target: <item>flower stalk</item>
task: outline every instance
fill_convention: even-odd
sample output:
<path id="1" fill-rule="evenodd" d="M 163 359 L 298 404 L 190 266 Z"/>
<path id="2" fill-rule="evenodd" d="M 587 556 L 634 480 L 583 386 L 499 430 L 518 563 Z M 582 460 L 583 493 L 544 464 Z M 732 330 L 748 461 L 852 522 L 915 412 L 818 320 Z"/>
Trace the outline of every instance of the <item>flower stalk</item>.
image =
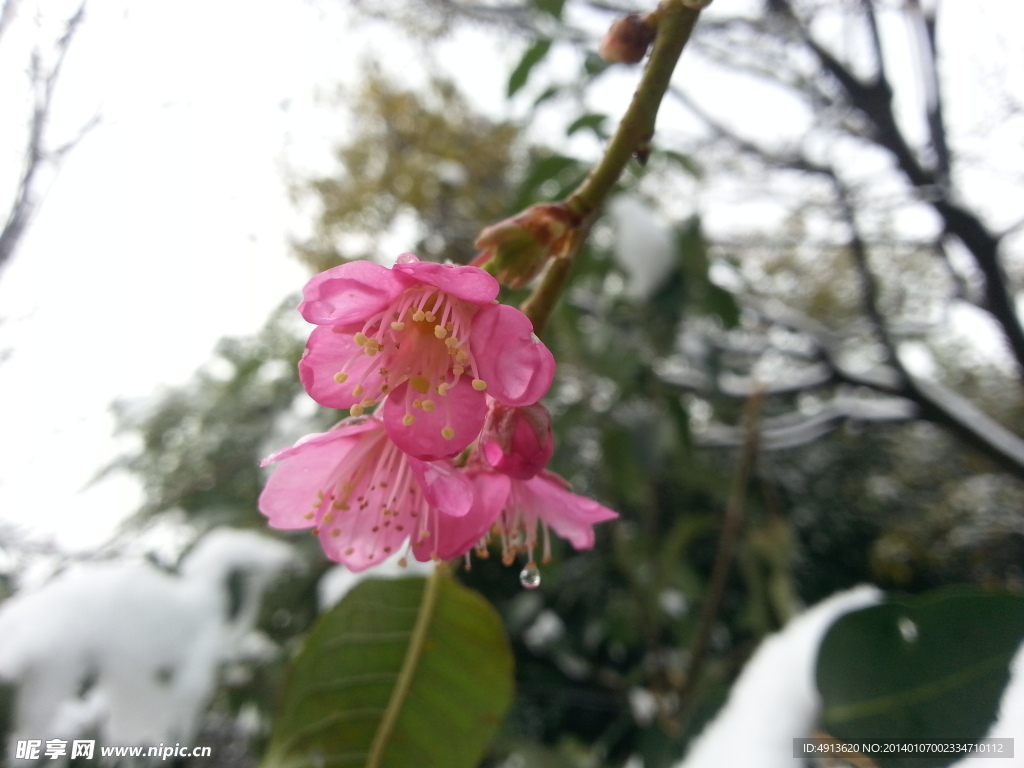
<path id="1" fill-rule="evenodd" d="M 677 63 L 699 17 L 700 9 L 689 6 L 681 0 L 662 0 L 657 9 L 645 18 L 657 28 L 650 56 L 632 100 L 600 160 L 587 177 L 565 200 L 569 210 L 578 215 L 581 222 L 570 252 L 561 258 L 551 260 L 546 272 L 533 292 L 521 305 L 521 309 L 534 324 L 535 333 L 541 333 L 568 280 L 572 264 L 602 206 L 616 185 L 630 160 L 634 158 L 645 161 L 653 135 L 658 110 L 668 88 Z"/>

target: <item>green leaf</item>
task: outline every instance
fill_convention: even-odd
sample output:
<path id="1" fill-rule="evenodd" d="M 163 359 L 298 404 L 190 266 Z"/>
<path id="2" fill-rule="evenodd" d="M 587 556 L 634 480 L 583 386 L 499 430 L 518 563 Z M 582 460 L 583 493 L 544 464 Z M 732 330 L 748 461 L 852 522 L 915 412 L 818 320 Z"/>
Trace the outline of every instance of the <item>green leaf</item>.
<path id="1" fill-rule="evenodd" d="M 566 130 L 566 135 L 570 136 L 582 129 L 590 129 L 599 138 L 603 138 L 607 136 L 607 132 L 603 128 L 604 123 L 608 120 L 607 116 L 602 114 L 591 113 L 582 116 L 573 122 Z"/>
<path id="2" fill-rule="evenodd" d="M 540 11 L 548 14 L 557 19 L 561 19 L 564 7 L 565 0 L 532 0 L 532 5 Z"/>
<path id="3" fill-rule="evenodd" d="M 314 626 L 293 664 L 262 768 L 473 768 L 479 761 L 512 699 L 512 656 L 498 615 L 481 596 L 441 572 L 429 579 L 367 580 L 360 584 Z"/>
<path id="4" fill-rule="evenodd" d="M 515 208 L 521 209 L 538 199 L 541 187 L 548 181 L 557 181 L 561 187 L 570 180 L 562 178 L 572 175 L 574 180 L 583 167 L 579 161 L 574 158 L 558 154 L 553 154 L 539 158 L 532 163 L 526 176 L 520 186 L 516 196 Z M 553 195 L 547 199 L 555 199 Z"/>
<path id="5" fill-rule="evenodd" d="M 533 43 L 526 51 L 518 64 L 510 76 L 508 84 L 507 94 L 510 98 L 523 87 L 527 81 L 532 70 L 548 53 L 553 42 L 549 39 L 540 39 Z"/>
<path id="6" fill-rule="evenodd" d="M 657 153 L 676 164 L 694 178 L 700 180 L 703 176 L 703 169 L 695 160 L 688 155 L 672 150 L 662 150 Z"/>
<path id="7" fill-rule="evenodd" d="M 1024 635 L 1024 596 L 963 587 L 932 592 L 915 599 L 895 600 L 842 616 L 829 630 L 820 646 L 816 672 L 817 685 L 824 702 L 823 725 L 832 735 L 844 741 L 975 740 L 984 736 L 996 716 L 1001 694 L 1007 682 L 1009 664 Z M 872 756 L 882 768 L 942 766 L 950 762 L 947 758 L 908 757 L 880 754 Z"/>

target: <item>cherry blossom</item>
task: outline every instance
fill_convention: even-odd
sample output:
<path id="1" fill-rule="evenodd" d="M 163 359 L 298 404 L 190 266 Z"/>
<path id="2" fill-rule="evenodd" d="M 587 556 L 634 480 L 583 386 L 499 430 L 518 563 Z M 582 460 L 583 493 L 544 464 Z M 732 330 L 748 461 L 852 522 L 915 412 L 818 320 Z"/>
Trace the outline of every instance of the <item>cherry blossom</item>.
<path id="1" fill-rule="evenodd" d="M 571 492 L 568 483 L 555 473 L 545 470 L 526 480 L 513 478 L 476 462 L 464 470 L 473 487 L 473 503 L 466 515 L 446 521 L 431 544 L 435 553 L 444 560 L 462 556 L 475 546 L 480 556 L 486 556 L 486 544 L 491 535 L 497 535 L 501 544 L 503 563 L 511 564 L 519 552 L 526 553 L 529 566 L 533 566 L 535 549 L 541 547 L 543 563 L 550 559 L 550 529 L 578 550 L 593 548 L 595 540 L 593 525 L 617 518 L 618 514 L 595 501 Z"/>
<path id="2" fill-rule="evenodd" d="M 467 514 L 473 502 L 473 486 L 446 461 L 426 462 L 408 456 L 394 444 L 380 418 L 345 420 L 327 432 L 310 435 L 265 459 L 261 466 L 279 463 L 260 496 L 259 508 L 274 529 L 313 529 L 328 557 L 357 572 L 379 563 L 411 543 L 416 557 L 422 561 L 436 556 L 440 529 Z"/>
<path id="3" fill-rule="evenodd" d="M 422 262 L 407 253 L 390 269 L 368 262 L 349 262 L 316 275 L 306 286 L 299 310 L 307 321 L 318 325 L 311 335 L 298 369 L 307 393 L 323 406 L 349 409 L 354 417 L 384 400 L 383 421 L 393 442 L 416 459 L 433 460 L 457 455 L 477 437 L 487 412 L 487 395 L 510 407 L 534 404 L 548 391 L 555 371 L 554 357 L 533 332 L 531 321 L 517 309 L 495 302 L 499 287 L 495 279 L 479 268 Z"/>

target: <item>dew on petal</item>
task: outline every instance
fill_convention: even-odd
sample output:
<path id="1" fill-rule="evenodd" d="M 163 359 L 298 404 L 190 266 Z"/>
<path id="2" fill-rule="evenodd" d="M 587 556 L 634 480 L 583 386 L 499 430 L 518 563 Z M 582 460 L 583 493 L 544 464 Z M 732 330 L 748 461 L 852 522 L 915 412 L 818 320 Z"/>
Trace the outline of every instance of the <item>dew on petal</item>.
<path id="1" fill-rule="evenodd" d="M 520 571 L 519 579 L 522 586 L 527 589 L 535 589 L 539 587 L 541 583 L 541 575 L 539 569 L 532 560 Z"/>

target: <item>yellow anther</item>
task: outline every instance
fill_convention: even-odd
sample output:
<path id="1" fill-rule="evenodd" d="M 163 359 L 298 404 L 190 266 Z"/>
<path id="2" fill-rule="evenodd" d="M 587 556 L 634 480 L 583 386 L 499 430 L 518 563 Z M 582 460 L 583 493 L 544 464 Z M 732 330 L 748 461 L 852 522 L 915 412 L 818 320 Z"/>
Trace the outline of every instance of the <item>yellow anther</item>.
<path id="1" fill-rule="evenodd" d="M 364 392 L 364 387 L 361 385 L 357 385 L 352 392 L 353 397 L 361 397 Z"/>
<path id="2" fill-rule="evenodd" d="M 417 322 L 421 322 L 426 318 L 425 313 L 421 310 L 417 310 L 412 314 L 412 319 Z"/>
<path id="3" fill-rule="evenodd" d="M 432 323 L 436 322 L 436 317 L 433 313 L 429 312 L 426 312 L 424 316 L 426 321 Z"/>
<path id="4" fill-rule="evenodd" d="M 424 400 L 420 402 L 420 407 L 426 412 L 433 412 L 435 405 L 434 401 L 430 400 Z"/>
<path id="5" fill-rule="evenodd" d="M 415 421 L 415 416 L 411 414 L 406 414 L 402 420 L 403 425 L 407 426 L 411 426 Z"/>
<path id="6" fill-rule="evenodd" d="M 443 382 L 437 386 L 437 392 L 439 396 L 445 396 L 450 386 L 447 382 Z"/>
<path id="7" fill-rule="evenodd" d="M 436 338 L 441 339 L 446 338 L 448 332 L 443 326 L 437 325 L 434 329 L 434 334 Z"/>
<path id="8" fill-rule="evenodd" d="M 364 406 L 360 404 L 354 404 L 350 409 L 350 415 L 353 417 L 359 417 L 363 415 L 365 410 Z"/>
<path id="9" fill-rule="evenodd" d="M 340 536 L 341 532 L 340 529 L 334 528 L 336 529 L 332 529 L 331 534 L 332 537 L 336 537 Z"/>
<path id="10" fill-rule="evenodd" d="M 334 521 L 335 517 L 333 512 L 327 512 L 323 518 L 323 523 L 329 523 Z"/>
<path id="11" fill-rule="evenodd" d="M 410 386 L 422 394 L 426 394 L 429 390 L 429 380 L 424 376 L 412 376 L 409 380 Z"/>
<path id="12" fill-rule="evenodd" d="M 457 364 L 453 366 L 452 372 L 456 376 L 461 376 L 465 372 L 465 368 L 461 365 Z"/>
<path id="13" fill-rule="evenodd" d="M 313 512 L 309 512 L 304 515 L 305 519 L 309 520 L 314 518 L 314 514 Z"/>
<path id="14" fill-rule="evenodd" d="M 404 330 L 405 326 L 404 322 L 392 322 L 391 325 L 392 330 L 396 331 L 400 331 Z"/>
<path id="15" fill-rule="evenodd" d="M 451 336 L 445 339 L 445 344 L 451 349 L 453 349 L 459 345 L 459 341 L 455 336 Z"/>
<path id="16" fill-rule="evenodd" d="M 354 340 L 357 344 L 361 346 L 365 346 L 368 340 L 368 338 L 362 332 L 358 332 L 353 336 Z"/>
<path id="17" fill-rule="evenodd" d="M 450 426 L 445 426 L 441 431 L 442 437 L 447 440 L 451 440 L 455 434 L 455 430 Z"/>
<path id="18" fill-rule="evenodd" d="M 348 374 L 344 372 L 338 372 L 333 376 L 335 383 L 341 384 L 345 382 L 348 378 Z"/>
<path id="19" fill-rule="evenodd" d="M 481 379 L 474 379 L 472 382 L 472 387 L 476 390 L 481 392 L 485 390 L 487 386 L 486 382 Z"/>
<path id="20" fill-rule="evenodd" d="M 349 508 L 348 504 L 340 500 L 338 500 L 332 503 L 332 508 L 342 511 L 348 510 Z"/>

